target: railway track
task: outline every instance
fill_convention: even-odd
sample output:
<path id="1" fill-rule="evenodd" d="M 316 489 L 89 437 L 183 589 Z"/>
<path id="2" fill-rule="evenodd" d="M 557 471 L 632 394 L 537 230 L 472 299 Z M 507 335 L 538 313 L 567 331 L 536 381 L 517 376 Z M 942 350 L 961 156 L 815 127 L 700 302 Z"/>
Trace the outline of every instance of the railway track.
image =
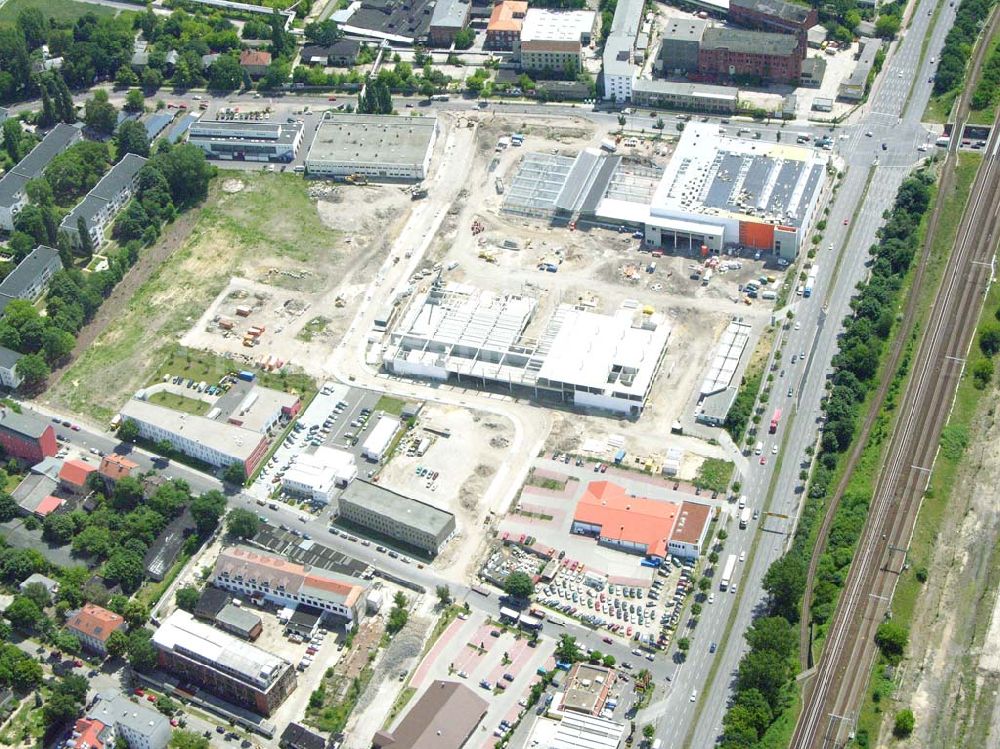
<path id="1" fill-rule="evenodd" d="M 906 391 L 888 453 L 888 457 L 869 508 L 869 516 L 829 632 L 817 673 L 806 689 L 804 705 L 790 746 L 796 749 L 843 747 L 851 736 L 857 702 L 866 685 L 875 654 L 874 635 L 885 614 L 906 561 L 906 555 L 921 502 L 938 449 L 940 433 L 948 417 L 987 287 L 992 277 L 994 253 L 1000 233 L 1000 128 L 994 128 L 957 237 L 956 246 L 935 301 L 928 326 L 915 357 L 913 375 Z"/>

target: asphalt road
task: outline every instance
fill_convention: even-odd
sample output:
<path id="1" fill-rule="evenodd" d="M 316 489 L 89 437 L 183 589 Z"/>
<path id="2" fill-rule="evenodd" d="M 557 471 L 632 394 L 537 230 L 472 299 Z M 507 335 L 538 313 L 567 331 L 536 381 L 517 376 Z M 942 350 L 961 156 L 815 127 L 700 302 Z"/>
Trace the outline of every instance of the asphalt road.
<path id="1" fill-rule="evenodd" d="M 769 565 L 783 553 L 792 535 L 803 496 L 798 475 L 807 458 L 803 448 L 815 442 L 821 411 L 820 406 L 830 362 L 837 349 L 837 338 L 856 283 L 865 277 L 867 253 L 903 179 L 923 154 L 915 149 L 930 138 L 919 122 L 931 90 L 929 62 L 920 62 L 923 39 L 929 35 L 925 58 L 938 57 L 943 40 L 954 19 L 954 9 L 945 4 L 932 30 L 928 13 L 937 5 L 936 0 L 923 0 L 915 9 L 911 26 L 891 57 L 858 122 L 842 129 L 848 138 L 837 142 L 839 152 L 848 166 L 831 210 L 822 248 L 815 259 L 819 270 L 814 296 L 791 303 L 797 325 L 785 332 L 787 340 L 779 370 L 786 369 L 785 378 L 777 378 L 769 408 L 781 406 L 785 414 L 778 434 L 764 441 L 770 465 L 762 467 L 753 459 L 742 483 L 753 507 L 761 510 L 762 520 L 753 531 L 753 551 L 748 554 L 738 595 L 716 593 L 737 601 L 728 638 L 723 615 L 733 604 L 725 605 L 700 624 L 690 660 L 681 668 L 657 727 L 665 747 L 709 747 L 715 744 L 745 643 L 742 636 L 765 602 L 761 582 Z M 727 544 L 727 553 L 752 543 L 736 529 Z M 713 657 L 719 660 L 713 681 L 706 685 L 704 660 Z M 722 643 L 715 656 L 702 655 L 707 639 Z M 689 702 L 692 688 L 704 693 L 695 703 Z M 791 356 L 803 352 L 807 357 L 791 365 Z M 779 446 L 779 456 L 769 454 L 776 439 Z M 791 400 L 786 395 L 788 385 L 795 388 Z"/>

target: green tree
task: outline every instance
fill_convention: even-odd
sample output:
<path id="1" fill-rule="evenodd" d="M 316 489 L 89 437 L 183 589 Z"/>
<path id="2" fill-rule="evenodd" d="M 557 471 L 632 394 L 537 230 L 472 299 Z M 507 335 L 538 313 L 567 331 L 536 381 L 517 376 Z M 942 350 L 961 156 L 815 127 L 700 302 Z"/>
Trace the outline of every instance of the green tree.
<path id="1" fill-rule="evenodd" d="M 124 107 L 125 111 L 133 113 L 142 113 L 145 109 L 145 97 L 140 89 L 136 88 L 132 88 L 127 92 Z"/>
<path id="2" fill-rule="evenodd" d="M 222 476 L 223 480 L 237 486 L 241 486 L 245 483 L 247 478 L 244 466 L 237 461 L 228 465 L 223 469 Z"/>
<path id="3" fill-rule="evenodd" d="M 909 709 L 905 709 L 896 713 L 894 722 L 893 733 L 896 738 L 903 739 L 909 737 L 912 733 L 915 726 L 915 718 L 913 712 Z"/>
<path id="4" fill-rule="evenodd" d="M 144 576 L 143 557 L 130 549 L 120 548 L 112 552 L 104 566 L 103 571 L 104 577 L 121 585 L 122 589 L 130 593 L 138 589 L 142 582 Z"/>
<path id="5" fill-rule="evenodd" d="M 198 532 L 201 536 L 208 536 L 214 531 L 226 509 L 226 497 L 220 492 L 213 490 L 200 495 L 192 501 L 189 508 L 195 521 Z"/>
<path id="6" fill-rule="evenodd" d="M 36 49 L 46 42 L 48 27 L 48 20 L 39 8 L 28 7 L 20 10 L 16 20 L 17 27 L 23 36 L 25 43 L 29 50 Z"/>
<path id="7" fill-rule="evenodd" d="M 124 419 L 118 429 L 118 438 L 123 442 L 134 442 L 139 436 L 139 425 L 132 419 Z"/>
<path id="8" fill-rule="evenodd" d="M 3 147 L 12 162 L 19 162 L 26 154 L 26 149 L 24 143 L 26 139 L 20 120 L 12 117 L 4 121 L 2 127 L 2 139 Z"/>
<path id="9" fill-rule="evenodd" d="M 21 357 L 15 365 L 15 371 L 22 380 L 21 388 L 28 392 L 36 392 L 43 388 L 51 372 L 50 368 L 43 357 L 37 354 L 28 354 Z"/>
<path id="10" fill-rule="evenodd" d="M 175 595 L 176 604 L 180 608 L 189 612 L 193 612 L 198 602 L 200 595 L 198 589 L 192 586 L 186 586 L 178 589 Z"/>
<path id="11" fill-rule="evenodd" d="M 173 700 L 167 695 L 161 695 L 156 702 L 156 707 L 158 711 L 167 716 L 173 716 L 178 711 L 179 707 L 178 703 Z"/>
<path id="12" fill-rule="evenodd" d="M 655 735 L 655 726 L 652 724 L 646 724 L 642 730 L 643 736 L 647 741 L 651 741 Z"/>
<path id="13" fill-rule="evenodd" d="M 436 593 L 439 603 L 442 607 L 449 605 L 452 600 L 451 592 L 448 585 L 445 584 L 436 586 Z"/>
<path id="14" fill-rule="evenodd" d="M 563 633 L 560 638 L 555 650 L 555 655 L 559 660 L 569 662 L 576 662 L 581 656 L 581 650 L 575 637 Z"/>
<path id="15" fill-rule="evenodd" d="M 6 522 L 16 517 L 19 512 L 19 507 L 16 501 L 8 492 L 0 492 L 0 522 Z"/>
<path id="16" fill-rule="evenodd" d="M 86 125 L 101 135 L 110 135 L 114 132 L 117 119 L 117 110 L 109 101 L 107 91 L 103 89 L 96 89 L 92 97 L 85 102 L 85 113 L 84 120 Z"/>
<path id="17" fill-rule="evenodd" d="M 149 672 L 155 667 L 157 658 L 155 646 L 151 642 L 152 633 L 148 629 L 143 628 L 131 631 L 128 636 L 128 642 L 127 655 L 129 664 L 136 670 L 142 672 Z"/>
<path id="18" fill-rule="evenodd" d="M 686 637 L 682 637 L 677 640 L 677 647 L 680 652 L 685 653 L 690 649 L 690 639 Z"/>
<path id="19" fill-rule="evenodd" d="M 465 28 L 459 30 L 456 34 L 454 40 L 454 45 L 456 49 L 462 50 L 466 50 L 472 47 L 475 41 L 475 32 L 469 28 Z"/>
<path id="20" fill-rule="evenodd" d="M 163 75 L 156 69 L 151 67 L 147 67 L 143 70 L 142 77 L 142 88 L 146 95 L 150 96 L 156 92 L 162 85 L 163 81 Z"/>
<path id="21" fill-rule="evenodd" d="M 984 324 L 979 335 L 979 346 L 982 352 L 987 356 L 995 356 L 1000 350 L 1000 322 L 995 322 L 991 321 Z"/>
<path id="22" fill-rule="evenodd" d="M 227 517 L 227 529 L 230 534 L 238 538 L 245 539 L 253 538 L 258 532 L 261 524 L 257 515 L 250 511 L 240 508 L 232 510 Z"/>
<path id="23" fill-rule="evenodd" d="M 213 91 L 226 92 L 237 90 L 241 87 L 243 80 L 243 72 L 240 66 L 238 58 L 232 54 L 226 54 L 219 57 L 211 66 L 209 72 L 209 86 Z"/>
<path id="24" fill-rule="evenodd" d="M 197 733 L 185 730 L 173 730 L 168 746 L 172 749 L 209 749 L 210 745 L 209 740 Z"/>
<path id="25" fill-rule="evenodd" d="M 890 663 L 898 663 L 902 657 L 908 643 L 908 630 L 902 625 L 894 621 L 887 621 L 880 625 L 876 632 L 875 641 L 880 650 Z"/>
<path id="26" fill-rule="evenodd" d="M 617 661 L 614 655 L 608 654 L 603 656 L 602 660 L 602 664 L 606 667 L 611 668 L 615 666 Z"/>
<path id="27" fill-rule="evenodd" d="M 115 630 L 109 635 L 105 644 L 109 656 L 113 658 L 124 658 L 128 651 L 129 644 L 127 635 L 120 630 Z"/>
<path id="28" fill-rule="evenodd" d="M 150 145 L 145 126 L 136 120 L 124 120 L 118 127 L 114 137 L 117 148 L 117 155 L 120 161 L 128 152 L 144 157 L 148 157 L 150 152 Z"/>
<path id="29" fill-rule="evenodd" d="M 514 598 L 525 600 L 529 599 L 534 591 L 534 584 L 531 577 L 524 572 L 516 571 L 510 573 L 504 581 L 504 589 L 507 594 Z"/>
<path id="30" fill-rule="evenodd" d="M 35 601 L 25 595 L 16 595 L 3 614 L 14 627 L 25 632 L 29 632 L 40 626 L 45 618 L 44 613 Z"/>
<path id="31" fill-rule="evenodd" d="M 343 36 L 343 33 L 335 22 L 331 20 L 310 23 L 305 26 L 304 33 L 306 40 L 314 44 L 325 46 L 329 46 L 333 44 Z"/>

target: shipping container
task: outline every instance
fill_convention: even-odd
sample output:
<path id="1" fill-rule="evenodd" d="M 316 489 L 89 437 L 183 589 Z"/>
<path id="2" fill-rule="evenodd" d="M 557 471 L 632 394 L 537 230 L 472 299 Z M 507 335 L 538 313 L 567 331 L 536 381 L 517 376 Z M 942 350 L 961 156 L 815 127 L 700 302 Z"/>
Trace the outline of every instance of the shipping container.
<path id="1" fill-rule="evenodd" d="M 236 313 L 238 316 L 245 317 L 249 316 L 253 310 L 248 306 L 244 305 L 236 306 Z"/>
<path id="2" fill-rule="evenodd" d="M 249 382 L 253 382 L 255 379 L 255 374 L 251 371 L 246 370 L 242 370 L 236 375 L 240 379 Z"/>

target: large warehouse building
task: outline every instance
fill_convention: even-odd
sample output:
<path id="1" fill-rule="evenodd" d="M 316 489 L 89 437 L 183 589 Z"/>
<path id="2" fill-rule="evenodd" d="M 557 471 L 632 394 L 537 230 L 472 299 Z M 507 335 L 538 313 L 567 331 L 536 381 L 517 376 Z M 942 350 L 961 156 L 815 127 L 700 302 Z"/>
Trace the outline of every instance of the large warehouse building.
<path id="1" fill-rule="evenodd" d="M 386 115 L 328 115 L 320 125 L 306 159 L 306 169 L 310 175 L 322 177 L 345 177 L 354 173 L 376 180 L 421 180 L 426 177 L 438 131 L 436 117 L 409 117 Z"/>
<path id="2" fill-rule="evenodd" d="M 527 216 L 574 218 L 642 229 L 648 246 L 697 251 L 703 246 L 714 253 L 735 246 L 773 252 L 789 261 L 796 256 L 814 218 L 826 181 L 827 152 L 800 145 L 736 138 L 721 134 L 715 125 L 689 122 L 666 169 L 626 162 L 621 156 L 604 154 L 591 149 L 583 150 L 575 159 L 551 154 L 526 154 L 504 197 L 503 211 Z"/>
<path id="3" fill-rule="evenodd" d="M 189 127 L 188 142 L 201 148 L 209 159 L 245 161 L 291 162 L 295 158 L 303 138 L 303 127 L 297 124 L 253 121 L 214 121 L 202 120 Z"/>
<path id="4" fill-rule="evenodd" d="M 538 399 L 604 409 L 635 417 L 641 413 L 666 351 L 671 327 L 659 316 L 624 307 L 612 315 L 600 314 L 565 304 L 559 305 L 550 319 L 541 326 L 537 339 L 525 334 L 537 306 L 534 298 L 513 294 L 496 294 L 457 284 L 435 287 L 416 297 L 392 335 L 392 342 L 384 356 L 384 368 L 397 374 L 519 392 Z"/>

